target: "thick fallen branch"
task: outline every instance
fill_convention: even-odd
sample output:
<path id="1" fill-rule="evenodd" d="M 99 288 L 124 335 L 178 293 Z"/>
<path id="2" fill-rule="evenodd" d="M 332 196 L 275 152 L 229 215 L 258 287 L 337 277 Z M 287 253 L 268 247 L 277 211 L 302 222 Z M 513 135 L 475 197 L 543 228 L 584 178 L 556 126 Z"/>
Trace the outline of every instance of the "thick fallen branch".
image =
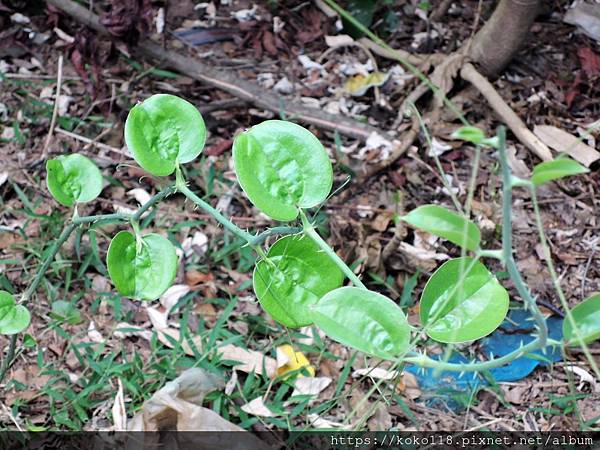
<path id="1" fill-rule="evenodd" d="M 463 79 L 470 82 L 483 96 L 500 118 L 511 130 L 520 141 L 540 158 L 545 161 L 552 160 L 552 155 L 548 147 L 528 129 L 526 125 L 501 97 L 493 86 L 485 77 L 478 72 L 472 64 L 468 63 L 462 67 L 460 74 Z"/>
<path id="2" fill-rule="evenodd" d="M 376 128 L 342 116 L 335 116 L 288 100 L 283 97 L 273 94 L 248 81 L 238 78 L 229 72 L 217 69 L 198 60 L 164 49 L 159 45 L 147 40 L 139 43 L 135 50 L 145 57 L 155 59 L 161 64 L 169 67 L 210 86 L 217 88 L 260 108 L 272 111 L 278 114 L 284 114 L 292 120 L 314 125 L 329 130 L 336 131 L 343 135 L 365 140 L 373 133 L 380 135 L 391 142 L 394 138 Z M 108 31 L 101 23 L 97 15 L 70 0 L 47 0 L 47 2 L 69 15 L 79 22 L 104 35 L 109 35 Z"/>

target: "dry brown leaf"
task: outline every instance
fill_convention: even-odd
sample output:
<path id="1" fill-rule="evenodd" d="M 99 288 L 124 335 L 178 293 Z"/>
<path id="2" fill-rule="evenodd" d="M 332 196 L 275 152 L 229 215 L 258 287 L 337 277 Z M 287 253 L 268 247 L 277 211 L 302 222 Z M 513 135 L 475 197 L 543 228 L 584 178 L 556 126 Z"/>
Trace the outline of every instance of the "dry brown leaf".
<path id="1" fill-rule="evenodd" d="M 127 417 L 124 399 L 123 386 L 120 378 L 116 381 L 118 381 L 118 389 L 112 408 L 113 425 L 115 431 L 127 431 Z"/>
<path id="2" fill-rule="evenodd" d="M 183 296 L 190 292 L 190 286 L 183 284 L 175 284 L 168 288 L 165 292 L 160 298 L 160 303 L 164 306 L 167 311 L 171 310 Z"/>
<path id="3" fill-rule="evenodd" d="M 373 416 L 367 423 L 368 427 L 370 431 L 385 431 L 390 429 L 393 425 L 392 418 L 388 411 L 387 406 L 381 403 L 377 408 Z"/>
<path id="4" fill-rule="evenodd" d="M 292 393 L 292 397 L 296 395 L 312 395 L 316 396 L 329 386 L 333 380 L 329 377 L 298 377 L 294 382 L 294 390 Z"/>
<path id="5" fill-rule="evenodd" d="M 521 178 L 526 179 L 531 175 L 531 172 L 525 163 L 522 159 L 518 159 L 516 153 L 516 147 L 510 144 L 507 148 L 508 164 L 512 172 L 517 176 Z"/>
<path id="6" fill-rule="evenodd" d="M 88 329 L 87 335 L 91 342 L 96 343 L 103 343 L 104 339 L 102 335 L 97 331 L 96 326 L 94 321 L 90 321 L 90 323 Z"/>
<path id="7" fill-rule="evenodd" d="M 443 107 L 443 99 L 445 95 L 449 93 L 453 86 L 453 80 L 456 76 L 458 72 L 462 67 L 466 59 L 466 55 L 458 52 L 444 59 L 442 63 L 437 65 L 430 77 L 431 82 L 440 88 L 436 93 L 435 100 L 436 107 Z"/>
<path id="8" fill-rule="evenodd" d="M 366 368 L 355 370 L 352 374 L 353 377 L 356 378 L 364 376 L 367 376 L 373 379 L 392 380 L 396 379 L 400 376 L 400 372 L 396 371 L 392 371 L 377 367 L 378 368 Z"/>
<path id="9" fill-rule="evenodd" d="M 248 403 L 247 403 L 240 407 L 243 411 L 251 415 L 263 417 L 274 417 L 277 415 L 271 411 L 264 403 L 262 397 L 258 397 Z"/>
<path id="10" fill-rule="evenodd" d="M 513 404 L 519 405 L 524 403 L 527 399 L 524 395 L 531 389 L 527 386 L 523 385 L 521 386 L 517 386 L 510 388 L 507 386 L 501 386 L 504 394 L 504 398 L 509 402 Z"/>
<path id="11" fill-rule="evenodd" d="M 114 338 L 123 339 L 127 337 L 140 337 L 144 339 L 149 341 L 152 337 L 152 332 L 148 330 L 139 327 L 125 322 L 121 322 L 115 326 Z M 119 331 L 121 330 L 128 330 L 126 331 Z"/>
<path id="12" fill-rule="evenodd" d="M 267 356 L 257 351 L 249 350 L 238 347 L 230 344 L 219 347 L 217 349 L 221 354 L 222 358 L 227 360 L 238 361 L 239 363 L 234 366 L 234 368 L 248 373 L 253 372 L 260 375 L 264 373 L 271 379 L 275 376 L 277 369 L 277 363 L 275 359 Z M 265 369 L 263 371 L 263 364 Z"/>
<path id="13" fill-rule="evenodd" d="M 438 266 L 440 261 L 448 259 L 450 258 L 447 254 L 439 253 L 421 248 L 411 245 L 406 242 L 401 242 L 398 248 L 399 253 L 404 257 L 408 266 L 412 268 L 417 268 L 427 272 L 433 272 Z"/>
<path id="14" fill-rule="evenodd" d="M 569 133 L 554 126 L 542 125 L 535 125 L 533 132 L 538 138 L 548 146 L 558 152 L 567 154 L 580 163 L 588 167 L 593 163 L 600 159 L 600 152 L 580 141 L 576 137 Z"/>
<path id="15" fill-rule="evenodd" d="M 600 384 L 592 374 L 586 370 L 580 367 L 576 366 L 565 366 L 565 371 L 571 372 L 576 375 L 580 378 L 580 383 L 577 388 L 581 392 L 585 384 L 589 384 L 595 393 L 600 392 Z"/>
<path id="16" fill-rule="evenodd" d="M 345 430 L 350 430 L 352 426 L 341 423 L 336 422 L 323 418 L 316 414 L 308 414 L 308 420 L 310 421 L 310 425 L 315 429 L 328 429 L 335 428 Z"/>
<path id="17" fill-rule="evenodd" d="M 198 368 L 192 368 L 187 370 L 174 380 L 168 383 L 145 402 L 141 411 L 128 423 L 128 431 L 165 431 L 169 430 L 186 431 L 237 431 L 235 441 L 225 443 L 220 439 L 215 439 L 213 435 L 205 436 L 194 434 L 193 448 L 214 449 L 228 448 L 233 449 L 268 449 L 265 443 L 236 425 L 219 416 L 216 412 L 202 406 L 203 399 L 207 393 L 222 388 L 225 383 L 214 375 Z M 150 437 L 155 438 L 157 447 L 163 444 L 158 441 L 162 436 L 157 433 Z"/>
<path id="18" fill-rule="evenodd" d="M 389 214 L 378 214 L 375 218 L 370 224 L 371 228 L 372 228 L 377 231 L 382 232 L 386 230 L 391 220 L 391 218 Z"/>
<path id="19" fill-rule="evenodd" d="M 232 374 L 230 379 L 226 384 L 224 392 L 227 396 L 231 395 L 234 391 L 237 385 L 238 381 L 238 376 L 236 370 L 232 370 Z"/>
<path id="20" fill-rule="evenodd" d="M 185 273 L 185 280 L 188 285 L 193 286 L 202 283 L 214 281 L 214 277 L 212 273 L 207 274 L 196 270 L 191 270 Z"/>
<path id="21" fill-rule="evenodd" d="M 405 396 L 410 399 L 415 399 L 421 396 L 422 392 L 420 391 L 416 377 L 412 373 L 404 372 L 397 386 L 397 391 Z"/>

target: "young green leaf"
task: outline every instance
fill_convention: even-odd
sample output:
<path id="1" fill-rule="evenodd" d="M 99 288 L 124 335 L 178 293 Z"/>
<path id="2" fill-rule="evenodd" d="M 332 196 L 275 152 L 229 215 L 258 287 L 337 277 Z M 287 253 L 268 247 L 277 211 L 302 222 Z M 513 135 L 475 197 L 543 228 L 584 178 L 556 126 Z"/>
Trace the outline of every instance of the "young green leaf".
<path id="1" fill-rule="evenodd" d="M 319 248 L 310 238 L 301 235 L 283 237 L 270 247 L 267 260 L 262 260 L 257 263 L 253 276 L 254 290 L 263 308 L 278 322 L 290 328 L 296 328 L 312 324 L 309 308 L 313 305 L 326 293 L 342 285 L 344 277 L 341 271 Z"/>
<path id="2" fill-rule="evenodd" d="M 434 205 L 423 205 L 413 210 L 402 218 L 405 222 L 414 227 L 425 231 L 448 240 L 453 243 L 469 250 L 474 251 L 479 247 L 481 236 L 480 231 L 474 223 L 458 214 L 440 206 Z"/>
<path id="3" fill-rule="evenodd" d="M 532 183 L 537 186 L 550 181 L 570 176 L 589 172 L 589 170 L 578 162 L 566 157 L 560 157 L 551 161 L 546 161 L 539 164 L 534 167 L 531 177 Z"/>
<path id="4" fill-rule="evenodd" d="M 579 335 L 582 339 L 584 343 L 589 343 L 600 338 L 600 293 L 588 298 L 573 308 L 571 311 L 575 324 L 579 331 Z M 563 322 L 563 339 L 568 345 L 575 346 L 580 345 L 577 335 L 572 328 L 569 320 L 566 317 Z"/>
<path id="5" fill-rule="evenodd" d="M 271 218 L 283 221 L 289 221 L 298 217 L 298 208 L 310 208 L 316 206 L 325 200 L 332 187 L 333 175 L 332 167 L 328 155 L 323 146 L 315 136 L 306 129 L 293 123 L 279 120 L 268 120 L 253 127 L 235 138 L 233 146 L 233 158 L 238 181 L 252 203 Z"/>
<path id="6" fill-rule="evenodd" d="M 485 139 L 485 135 L 483 131 L 477 127 L 471 126 L 463 126 L 452 133 L 451 137 L 455 139 L 466 141 L 477 145 L 481 145 Z"/>
<path id="7" fill-rule="evenodd" d="M 129 113 L 125 125 L 125 142 L 137 163 L 147 171 L 156 176 L 166 176 L 173 173 L 177 165 L 192 161 L 200 154 L 204 146 L 206 137 L 206 129 L 202 116 L 195 106 L 183 99 L 169 94 L 156 94 L 133 107 Z"/>
<path id="8" fill-rule="evenodd" d="M 15 334 L 21 332 L 29 326 L 30 320 L 30 314 L 26 307 L 22 305 L 17 305 L 13 296 L 8 292 L 4 291 L 0 291 L 0 334 Z"/>
<path id="9" fill-rule="evenodd" d="M 58 300 L 52 303 L 52 311 L 50 315 L 55 319 L 67 321 L 70 325 L 75 325 L 82 322 L 81 315 L 78 309 L 73 305 L 69 302 L 62 300 Z"/>
<path id="10" fill-rule="evenodd" d="M 406 318 L 400 307 L 390 299 L 378 293 L 354 287 L 341 287 L 330 292 L 321 298 L 312 308 L 312 316 L 314 323 L 318 326 L 331 338 L 336 341 L 365 353 L 384 359 L 393 359 L 406 351 L 409 345 L 410 329 Z"/>
<path id="11" fill-rule="evenodd" d="M 175 277 L 178 263 L 178 259 L 174 247 L 169 240 L 158 234 L 147 234 L 136 241 L 136 237 L 131 232 L 121 231 L 111 241 L 107 255 L 107 266 L 110 277 L 119 293 L 130 298 L 144 300 L 154 300 L 160 297 L 171 285 Z"/>
<path id="12" fill-rule="evenodd" d="M 72 154 L 68 155 L 63 155 L 53 159 L 48 160 L 46 164 L 47 176 L 46 180 L 48 189 L 54 198 L 60 203 L 65 206 L 71 206 L 75 203 L 82 203 L 92 201 L 99 195 L 102 190 L 103 179 L 100 171 L 93 161 L 83 155 L 77 154 Z"/>
<path id="13" fill-rule="evenodd" d="M 483 264 L 468 257 L 451 259 L 437 269 L 428 281 L 422 293 L 420 305 L 420 318 L 423 325 L 427 327 L 425 331 L 434 340 L 446 343 L 459 343 L 478 339 L 494 331 L 503 321 L 508 311 L 509 301 L 508 292 L 488 270 Z"/>

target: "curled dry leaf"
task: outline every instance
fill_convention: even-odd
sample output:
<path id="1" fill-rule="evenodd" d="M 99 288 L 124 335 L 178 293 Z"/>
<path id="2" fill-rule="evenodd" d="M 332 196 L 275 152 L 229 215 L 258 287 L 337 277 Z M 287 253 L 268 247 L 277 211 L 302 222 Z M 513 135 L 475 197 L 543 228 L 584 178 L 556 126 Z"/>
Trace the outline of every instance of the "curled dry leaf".
<path id="1" fill-rule="evenodd" d="M 581 392 L 585 384 L 589 384 L 591 387 L 593 392 L 600 392 L 600 383 L 596 380 L 594 376 L 584 369 L 580 367 L 576 366 L 564 366 L 565 370 L 574 374 L 578 376 L 580 380 L 580 383 L 578 387 L 579 392 L 580 390 Z"/>
<path id="2" fill-rule="evenodd" d="M 353 372 L 352 375 L 355 379 L 363 376 L 367 376 L 373 379 L 390 380 L 394 380 L 400 376 L 400 372 L 396 371 L 392 371 L 381 368 L 362 368 L 364 369 L 359 369 Z"/>
<path id="3" fill-rule="evenodd" d="M 405 242 L 401 242 L 398 248 L 398 250 L 405 259 L 408 266 L 420 269 L 426 272 L 431 272 L 435 270 L 441 261 L 449 259 L 449 256 L 445 254 L 416 247 Z"/>
<path id="4" fill-rule="evenodd" d="M 351 426 L 342 423 L 336 422 L 326 419 L 322 417 L 317 414 L 309 414 L 308 417 L 311 426 L 315 429 L 336 429 L 347 430 L 351 429 Z"/>
<path id="5" fill-rule="evenodd" d="M 233 366 L 234 368 L 248 373 L 253 372 L 260 375 L 265 374 L 271 379 L 275 376 L 277 369 L 277 363 L 274 359 L 256 351 L 244 349 L 230 344 L 221 346 L 217 349 L 221 354 L 222 358 L 228 360 L 236 361 L 239 363 Z"/>
<path id="6" fill-rule="evenodd" d="M 104 342 L 104 338 L 96 328 L 95 322 L 91 321 L 88 327 L 88 330 L 87 335 L 91 342 L 96 343 L 102 343 Z"/>
<path id="7" fill-rule="evenodd" d="M 234 391 L 237 385 L 238 379 L 237 371 L 233 369 L 232 374 L 230 379 L 226 384 L 224 392 L 227 396 L 231 395 Z"/>
<path id="8" fill-rule="evenodd" d="M 115 431 L 127 431 L 127 417 L 124 399 L 123 386 L 120 378 L 116 381 L 118 381 L 118 390 L 112 408 L 112 412 L 114 428 Z"/>
<path id="9" fill-rule="evenodd" d="M 145 204 L 151 199 L 151 195 L 145 190 L 141 188 L 135 188 L 127 192 L 127 195 L 133 197 L 140 205 L 144 205 Z"/>
<path id="10" fill-rule="evenodd" d="M 164 294 L 160 298 L 160 302 L 168 312 L 177 304 L 177 302 L 191 290 L 189 286 L 185 284 L 176 284 L 167 289 Z"/>
<path id="11" fill-rule="evenodd" d="M 298 395 L 311 395 L 315 396 L 319 394 L 331 384 L 332 380 L 330 377 L 298 377 L 294 382 L 294 390 L 292 393 L 292 397 Z"/>
<path id="12" fill-rule="evenodd" d="M 251 415 L 265 417 L 274 417 L 277 415 L 271 411 L 264 403 L 262 397 L 258 397 L 248 403 L 247 403 L 240 407 L 243 411 Z"/>
<path id="13" fill-rule="evenodd" d="M 164 431 L 168 430 L 187 431 L 215 431 L 238 432 L 234 443 L 230 442 L 227 448 L 244 449 L 268 449 L 264 442 L 232 423 L 226 420 L 210 409 L 201 406 L 204 398 L 209 392 L 223 388 L 224 384 L 223 380 L 199 368 L 192 368 L 185 371 L 173 381 L 169 382 L 152 396 L 128 424 L 128 431 Z M 216 448 L 213 436 L 205 436 L 194 434 L 194 448 Z M 160 446 L 160 434 L 156 433 L 149 437 L 157 440 L 156 444 Z"/>
<path id="14" fill-rule="evenodd" d="M 522 159 L 517 158 L 516 151 L 516 147 L 510 144 L 507 148 L 508 163 L 511 170 L 515 175 L 521 178 L 525 179 L 530 177 L 531 172 L 525 163 Z"/>
<path id="15" fill-rule="evenodd" d="M 149 341 L 152 337 L 152 333 L 148 330 L 139 327 L 125 322 L 122 322 L 117 325 L 113 334 L 116 338 L 121 339 L 128 337 L 140 337 L 144 339 Z"/>
<path id="16" fill-rule="evenodd" d="M 372 87 L 379 87 L 386 83 L 389 78 L 389 73 L 373 72 L 367 75 L 363 74 L 358 74 L 351 77 L 346 81 L 343 87 L 343 92 L 356 97 L 362 96 Z"/>

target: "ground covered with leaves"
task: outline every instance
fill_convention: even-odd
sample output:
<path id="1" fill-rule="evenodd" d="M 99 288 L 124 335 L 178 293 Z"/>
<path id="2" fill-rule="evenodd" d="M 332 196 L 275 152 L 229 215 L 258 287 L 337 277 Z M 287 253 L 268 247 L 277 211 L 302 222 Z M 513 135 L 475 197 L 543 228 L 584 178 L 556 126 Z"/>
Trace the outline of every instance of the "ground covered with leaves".
<path id="1" fill-rule="evenodd" d="M 203 403 L 222 417 L 248 430 L 327 428 L 385 430 L 567 430 L 594 427 L 600 418 L 600 387 L 583 355 L 575 349 L 513 381 L 499 381 L 489 374 L 482 383 L 465 383 L 461 377 L 434 382 L 420 371 L 398 372 L 321 336 L 315 329 L 285 330 L 265 315 L 253 294 L 251 278 L 256 257 L 253 251 L 175 194 L 143 219 L 142 226 L 167 236 L 178 248 L 180 263 L 175 285 L 156 303 L 133 302 L 118 295 L 108 279 L 105 260 L 108 243 L 120 227 L 92 225 L 75 234 L 57 255 L 32 301 L 33 319 L 0 390 L 0 428 L 92 430 L 120 428 L 156 391 L 190 367 L 199 367 L 219 376 L 225 386 L 209 394 Z M 166 183 L 136 167 L 123 143 L 123 122 L 131 106 L 155 93 L 173 93 L 194 103 L 202 112 L 210 135 L 201 159 L 185 167 L 192 188 L 241 227 L 256 231 L 275 225 L 251 205 L 237 185 L 231 162 L 232 139 L 237 132 L 280 113 L 267 111 L 136 55 L 139 40 L 152 39 L 168 49 L 255 83 L 264 92 L 370 125 L 400 140 L 411 126 L 398 111 L 419 81 L 398 63 L 346 42 L 343 35 L 357 33 L 335 15 L 329 17 L 321 2 L 175 1 L 95 1 L 94 8 L 116 40 L 101 36 L 43 2 L 0 2 L 0 288 L 17 295 L 26 289 L 50 244 L 57 239 L 70 213 L 53 200 L 45 188 L 45 159 L 64 153 L 79 152 L 98 162 L 107 184 L 98 200 L 78 207 L 80 216 L 134 210 Z M 429 275 L 446 259 L 460 255 L 459 248 L 406 228 L 396 219 L 405 212 L 425 203 L 452 204 L 431 152 L 439 156 L 450 189 L 465 202 L 474 149 L 449 137 L 460 124 L 445 108 L 426 123 L 433 147 L 421 131 L 405 155 L 367 178 L 360 174 L 390 157 L 390 149 L 376 136 L 365 141 L 310 126 L 328 150 L 334 164 L 336 193 L 316 215 L 321 233 L 368 286 L 399 302 L 413 324 L 418 322 L 418 298 Z M 598 117 L 599 43 L 563 21 L 567 3 L 556 1 L 539 17 L 523 50 L 493 85 L 530 129 L 563 130 L 594 149 L 596 132 L 585 132 Z M 545 186 L 540 192 L 541 213 L 561 282 L 572 307 L 600 289 L 599 240 L 600 174 L 593 163 L 589 174 Z M 438 23 L 427 20 L 429 10 L 419 2 L 385 2 L 362 18 L 392 46 L 414 53 L 449 53 L 471 36 L 490 12 L 475 1 L 456 2 Z M 543 261 L 528 192 L 515 191 L 513 215 L 517 264 L 546 315 L 559 320 L 563 314 Z M 498 247 L 501 218 L 501 189 L 497 156 L 489 149 L 482 153 L 471 211 L 489 247 Z M 448 94 L 470 121 L 493 135 L 499 122 L 475 88 L 458 85 Z M 524 177 L 539 160 L 510 134 L 512 171 Z M 480 354 L 480 343 L 468 343 L 456 349 L 467 357 Z M 518 309 L 522 302 L 511 288 L 511 306 Z M 444 349 L 431 341 L 426 348 L 431 355 Z M 600 364 L 600 347 L 592 343 L 590 350 Z M 497 276 L 511 287 L 499 264 Z M 9 339 L 0 335 L 0 347 L 5 350 Z M 528 333 L 518 326 L 505 333 Z M 56 96 L 59 68 L 61 72 L 60 95 Z M 51 124 L 54 109 L 58 114 L 53 130 Z"/>

